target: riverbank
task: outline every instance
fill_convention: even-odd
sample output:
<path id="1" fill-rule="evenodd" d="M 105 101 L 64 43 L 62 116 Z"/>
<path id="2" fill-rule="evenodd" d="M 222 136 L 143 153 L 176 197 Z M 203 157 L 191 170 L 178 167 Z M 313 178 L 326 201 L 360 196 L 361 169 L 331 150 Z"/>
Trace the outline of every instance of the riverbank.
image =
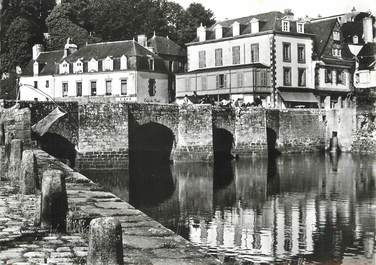
<path id="1" fill-rule="evenodd" d="M 220 264 L 220 262 L 186 240 L 171 231 L 111 193 L 105 191 L 101 187 L 41 150 L 33 150 L 37 160 L 39 176 L 47 169 L 61 169 L 65 175 L 69 210 L 67 220 L 67 235 L 50 235 L 43 231 L 34 228 L 35 212 L 38 206 L 39 195 L 22 196 L 17 194 L 17 190 L 11 186 L 9 182 L 1 182 L 0 195 L 0 213 L 5 217 L 0 219 L 0 264 L 31 264 L 35 263 L 42 264 L 86 264 L 87 242 L 88 225 L 92 219 L 100 217 L 117 217 L 121 223 L 123 232 L 124 264 L 200 264 L 204 265 L 211 264 Z"/>

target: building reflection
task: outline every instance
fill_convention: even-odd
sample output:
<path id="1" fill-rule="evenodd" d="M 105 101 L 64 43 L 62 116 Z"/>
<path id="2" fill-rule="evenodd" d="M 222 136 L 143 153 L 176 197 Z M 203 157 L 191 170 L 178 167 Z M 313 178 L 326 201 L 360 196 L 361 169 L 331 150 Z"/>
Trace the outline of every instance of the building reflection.
<path id="1" fill-rule="evenodd" d="M 300 155 L 285 155 L 274 159 L 256 158 L 245 160 L 223 162 L 213 165 L 202 163 L 180 163 L 157 170 L 142 168 L 130 177 L 129 196 L 136 206 L 163 224 L 194 243 L 219 255 L 234 256 L 255 263 L 288 263 L 351 264 L 376 264 L 375 244 L 376 224 L 376 159 L 369 156 L 359 156 L 347 154 L 333 155 L 312 154 Z M 115 185 L 127 181 L 111 181 Z"/>
<path id="2" fill-rule="evenodd" d="M 260 158 L 244 161 L 239 161 L 233 164 L 234 180 L 219 188 L 214 185 L 214 213 L 211 222 L 189 222 L 190 240 L 199 245 L 210 248 L 214 247 L 221 251 L 226 250 L 246 256 L 248 260 L 270 262 L 270 258 L 275 261 L 287 259 L 302 259 L 308 261 L 335 264 L 342 264 L 349 256 L 360 255 L 362 264 L 373 264 L 375 257 L 375 240 L 376 218 L 375 167 L 371 158 L 366 159 L 346 154 L 338 156 L 306 155 L 280 157 L 273 161 L 274 165 Z"/>

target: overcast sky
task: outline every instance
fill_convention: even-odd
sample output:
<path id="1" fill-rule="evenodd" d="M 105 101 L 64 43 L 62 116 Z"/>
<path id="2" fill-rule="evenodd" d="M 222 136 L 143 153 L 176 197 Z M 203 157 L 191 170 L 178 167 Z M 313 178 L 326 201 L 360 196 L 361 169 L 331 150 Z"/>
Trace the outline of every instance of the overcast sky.
<path id="1" fill-rule="evenodd" d="M 313 17 L 317 17 L 318 14 L 325 16 L 342 13 L 349 12 L 353 6 L 359 11 L 366 11 L 371 10 L 374 15 L 376 15 L 376 0 L 312 0 L 308 1 L 304 0 L 299 1 L 297 0 L 172 0 L 186 8 L 192 2 L 202 3 L 206 8 L 210 8 L 215 14 L 217 20 L 221 20 L 235 18 L 274 10 L 275 11 L 282 11 L 287 8 L 291 8 L 297 17 L 302 17 L 306 15 Z"/>

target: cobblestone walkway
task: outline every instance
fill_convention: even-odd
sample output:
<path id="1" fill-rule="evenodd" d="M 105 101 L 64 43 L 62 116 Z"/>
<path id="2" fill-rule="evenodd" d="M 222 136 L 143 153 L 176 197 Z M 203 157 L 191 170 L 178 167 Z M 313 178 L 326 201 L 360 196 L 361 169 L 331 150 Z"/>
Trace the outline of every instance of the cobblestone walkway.
<path id="1" fill-rule="evenodd" d="M 17 188 L 12 187 L 8 181 L 0 181 L 0 265 L 5 264 L 19 265 L 30 264 L 86 264 L 87 248 L 87 241 L 78 234 L 66 235 L 57 235 L 49 234 L 45 231 L 36 229 L 34 225 L 35 214 L 37 206 L 37 200 L 39 200 L 39 195 L 32 195 L 22 196 L 17 193 Z"/>

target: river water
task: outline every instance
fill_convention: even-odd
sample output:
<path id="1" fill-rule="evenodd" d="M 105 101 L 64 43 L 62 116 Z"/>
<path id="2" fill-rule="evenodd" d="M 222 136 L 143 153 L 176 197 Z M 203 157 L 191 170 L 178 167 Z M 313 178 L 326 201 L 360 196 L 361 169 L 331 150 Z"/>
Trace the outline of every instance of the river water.
<path id="1" fill-rule="evenodd" d="M 196 163 L 180 163 L 172 165 L 152 161 L 132 163 L 129 170 L 97 171 L 87 171 L 83 173 L 172 230 L 229 264 L 361 264 L 376 265 L 376 158 L 372 156 L 364 156 L 345 154 L 334 156 L 327 154 L 282 155 L 274 159 L 258 158 L 228 162 L 221 161 L 214 164 Z"/>

